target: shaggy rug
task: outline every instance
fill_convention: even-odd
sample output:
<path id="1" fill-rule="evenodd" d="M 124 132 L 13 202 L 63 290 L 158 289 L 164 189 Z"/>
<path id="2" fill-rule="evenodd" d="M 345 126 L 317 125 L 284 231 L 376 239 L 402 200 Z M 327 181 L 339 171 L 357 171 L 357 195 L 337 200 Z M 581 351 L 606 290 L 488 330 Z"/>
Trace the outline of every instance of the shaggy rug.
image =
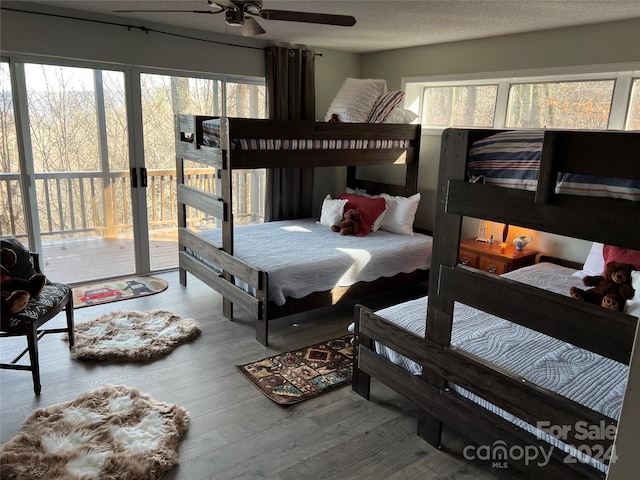
<path id="1" fill-rule="evenodd" d="M 93 320 L 75 325 L 75 344 L 71 350 L 72 358 L 125 361 L 149 361 L 167 354 L 179 345 L 195 338 L 201 333 L 199 326 L 193 319 L 184 319 L 168 311 L 159 310 L 149 312 L 129 311 L 121 311 L 109 313 Z"/>
<path id="2" fill-rule="evenodd" d="M 351 384 L 352 372 L 353 346 L 350 341 L 353 335 L 347 335 L 339 338 L 330 340 L 247 364 L 236 366 L 240 372 L 254 384 L 262 393 L 275 402 L 284 405 L 298 403 L 334 389 Z"/>
<path id="3" fill-rule="evenodd" d="M 189 414 L 184 408 L 168 403 L 158 402 L 148 395 L 127 387 L 108 385 L 100 389 L 84 394 L 72 401 L 36 410 L 26 419 L 19 434 L 3 446 L 0 452 L 0 465 L 3 478 L 19 480 L 57 479 L 74 480 L 137 480 L 158 479 L 178 463 L 177 446 L 189 423 Z"/>
<path id="4" fill-rule="evenodd" d="M 80 308 L 94 305 L 107 303 L 139 297 L 151 295 L 159 293 L 167 289 L 168 284 L 165 280 L 151 276 L 138 276 L 134 277 L 128 277 L 87 284 L 73 287 L 74 304 L 74 308 Z"/>

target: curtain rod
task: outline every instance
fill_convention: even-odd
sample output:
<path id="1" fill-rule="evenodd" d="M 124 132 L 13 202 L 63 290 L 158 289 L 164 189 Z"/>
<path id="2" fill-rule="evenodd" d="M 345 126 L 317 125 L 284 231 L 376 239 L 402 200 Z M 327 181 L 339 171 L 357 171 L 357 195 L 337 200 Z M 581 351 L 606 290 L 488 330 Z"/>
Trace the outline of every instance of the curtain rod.
<path id="1" fill-rule="evenodd" d="M 36 12 L 6 7 L 0 7 L 0 9 L 15 12 L 69 19 L 82 21 L 122 27 L 126 28 L 130 31 L 134 29 L 140 30 L 147 34 L 151 32 L 182 38 L 233 47 L 260 50 L 264 50 L 263 47 L 248 46 L 211 40 L 179 34 L 167 32 L 146 27 L 142 25 L 139 26 L 109 21 L 88 19 L 84 18 L 65 15 L 40 12 Z"/>

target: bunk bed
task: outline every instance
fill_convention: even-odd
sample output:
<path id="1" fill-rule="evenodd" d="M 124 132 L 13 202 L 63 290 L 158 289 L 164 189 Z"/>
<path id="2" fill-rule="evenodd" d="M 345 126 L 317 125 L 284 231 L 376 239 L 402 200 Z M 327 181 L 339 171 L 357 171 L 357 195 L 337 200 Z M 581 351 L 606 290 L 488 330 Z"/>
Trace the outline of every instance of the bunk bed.
<path id="1" fill-rule="evenodd" d="M 282 230 L 314 232 L 314 237 L 323 237 L 334 252 L 339 242 L 348 241 L 337 234 L 328 235 L 326 227 L 320 232 L 315 225 L 315 219 L 275 226 L 270 224 L 233 227 L 233 171 L 242 169 L 347 166 L 347 187 L 373 195 L 385 193 L 397 197 L 409 197 L 417 194 L 420 126 L 404 124 L 376 124 L 291 121 L 176 115 L 176 145 L 180 283 L 186 285 L 187 273 L 191 273 L 223 296 L 223 314 L 232 319 L 234 304 L 249 313 L 256 322 L 256 338 L 266 346 L 268 341 L 268 322 L 277 318 L 357 298 L 377 292 L 428 280 L 432 237 L 417 233 L 411 236 L 420 258 L 411 267 L 405 266 L 396 272 L 382 272 L 374 278 L 368 276 L 345 283 L 333 282 L 328 287 L 296 294 L 276 293 L 275 273 L 261 267 L 249 253 L 263 250 L 269 245 L 295 245 L 301 237 L 264 241 L 275 229 Z M 220 195 L 212 195 L 185 183 L 185 164 L 188 160 L 215 169 L 220 182 Z M 356 177 L 356 168 L 363 165 L 392 165 L 396 168 L 403 168 L 404 181 L 401 185 L 367 181 Z M 217 239 L 187 226 L 187 207 L 192 207 L 218 219 Z M 363 239 L 350 237 L 349 241 L 373 241 L 387 235 L 385 242 L 391 242 L 393 237 L 403 237 L 387 232 L 376 232 Z M 327 266 L 316 262 L 305 265 L 309 279 Z M 359 242 L 344 246 L 345 250 L 363 248 Z M 288 261 L 295 265 L 296 257 L 293 249 Z M 393 243 L 387 243 L 387 252 L 393 252 Z M 327 248 L 316 245 L 312 248 L 319 252 Z M 254 246 L 242 247 L 253 238 Z M 411 256 L 398 253 L 399 258 Z M 263 260 L 270 255 L 262 252 Z M 306 279 L 296 284 L 306 284 Z"/>
<path id="2" fill-rule="evenodd" d="M 418 407 L 418 435 L 439 448 L 443 424 L 460 432 L 477 445 L 485 447 L 485 458 L 493 467 L 504 468 L 507 463 L 540 477 L 563 479 L 605 478 L 624 390 L 638 318 L 568 297 L 569 286 L 580 285 L 581 265 L 570 262 L 540 263 L 499 276 L 458 264 L 461 229 L 464 217 L 489 220 L 640 251 L 640 230 L 636 228 L 640 217 L 640 133 L 625 132 L 543 131 L 535 168 L 513 168 L 527 171 L 513 176 L 534 181 L 498 187 L 507 175 L 483 172 L 494 178 L 474 183 L 476 175 L 470 175 L 473 149 L 505 131 L 474 129 L 447 129 L 442 137 L 431 275 L 428 296 L 375 312 L 360 304 L 355 308 L 355 332 L 354 391 L 369 399 L 371 376 L 411 399 Z M 602 183 L 623 186 L 624 194 L 603 193 Z M 578 183 L 569 181 L 570 193 L 558 187 L 570 175 Z M 548 367 L 543 373 L 532 370 L 534 363 Z M 543 451 L 550 453 L 549 460 L 541 458 Z M 593 370 L 597 367 L 605 369 L 599 376 Z"/>

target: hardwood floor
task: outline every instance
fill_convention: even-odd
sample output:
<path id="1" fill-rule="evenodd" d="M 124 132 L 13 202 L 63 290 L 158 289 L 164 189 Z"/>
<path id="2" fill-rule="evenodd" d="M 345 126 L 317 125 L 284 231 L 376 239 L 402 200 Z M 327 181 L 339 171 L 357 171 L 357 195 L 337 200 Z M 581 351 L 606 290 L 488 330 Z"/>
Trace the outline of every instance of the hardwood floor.
<path id="1" fill-rule="evenodd" d="M 254 325 L 239 309 L 234 323 L 224 319 L 219 295 L 189 275 L 189 287 L 180 287 L 177 271 L 160 274 L 171 284 L 166 291 L 153 296 L 79 309 L 75 313 L 77 323 L 89 320 L 109 311 L 167 309 L 181 316 L 197 319 L 203 334 L 193 342 L 179 347 L 166 357 L 148 364 L 78 361 L 70 360 L 66 343 L 56 334 L 46 336 L 40 341 L 42 394 L 34 397 L 30 372 L 0 370 L 0 437 L 3 444 L 18 433 L 21 424 L 33 409 L 71 400 L 80 394 L 106 384 L 121 384 L 147 392 L 157 399 L 182 405 L 190 412 L 190 427 L 179 446 L 180 464 L 165 477 L 169 480 L 240 479 L 294 480 L 305 479 L 344 479 L 391 480 L 524 478 L 518 471 L 491 469 L 488 464 L 471 463 L 463 458 L 462 452 L 468 441 L 446 429 L 443 450 L 436 449 L 415 435 L 414 406 L 407 399 L 373 380 L 371 401 L 366 401 L 345 387 L 294 406 L 282 407 L 270 401 L 239 373 L 233 366 L 344 334 L 352 319 L 354 303 L 271 321 L 269 349 L 256 341 Z M 361 302 L 375 308 L 416 296 L 420 292 L 409 289 L 401 294 L 389 293 L 367 299 Z M 23 339 L 1 339 L 1 353 L 4 360 L 23 347 Z M 62 314 L 53 322 L 63 324 Z"/>

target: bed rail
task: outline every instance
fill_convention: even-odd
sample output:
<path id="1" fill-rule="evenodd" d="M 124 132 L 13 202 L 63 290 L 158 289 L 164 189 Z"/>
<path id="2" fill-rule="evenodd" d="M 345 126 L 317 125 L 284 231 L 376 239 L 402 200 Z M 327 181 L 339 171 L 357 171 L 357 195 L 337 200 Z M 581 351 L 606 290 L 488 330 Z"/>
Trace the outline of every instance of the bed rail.
<path id="1" fill-rule="evenodd" d="M 369 192 L 408 196 L 417 193 L 418 166 L 421 135 L 421 125 L 355 124 L 302 121 L 279 121 L 259 119 L 220 118 L 220 148 L 204 145 L 203 121 L 214 118 L 208 116 L 176 115 L 175 123 L 176 157 L 178 187 L 179 263 L 181 285 L 186 285 L 188 270 L 223 295 L 223 313 L 228 318 L 233 318 L 233 305 L 239 305 L 256 319 L 256 336 L 261 343 L 267 344 L 269 320 L 402 285 L 427 279 L 428 273 L 415 272 L 373 282 L 316 293 L 302 299 L 292 299 L 281 307 L 267 301 L 268 275 L 239 261 L 234 256 L 233 188 L 232 170 L 283 167 L 325 167 L 346 166 L 348 187 L 365 189 Z M 291 150 L 244 150 L 236 146 L 238 139 L 304 139 L 317 141 L 332 140 L 406 140 L 407 147 L 370 149 L 366 148 Z M 193 161 L 215 169 L 220 183 L 220 196 L 212 195 L 185 184 L 184 169 L 185 161 Z M 218 220 L 222 231 L 221 246 L 206 241 L 186 227 L 186 207 L 195 208 Z M 405 169 L 405 181 L 402 186 L 357 179 L 356 168 L 361 165 L 398 165 Z M 255 289 L 255 295 L 249 294 L 236 286 L 236 279 L 243 280 Z M 222 271 L 211 271 L 210 263 L 218 265 Z"/>
<path id="2" fill-rule="evenodd" d="M 617 426 L 616 421 L 546 389 L 534 385 L 475 356 L 457 349 L 442 347 L 397 326 L 378 316 L 368 308 L 358 305 L 356 309 L 356 336 L 358 344 L 354 361 L 359 366 L 354 372 L 353 389 L 365 398 L 369 398 L 370 379 L 372 375 L 386 385 L 407 396 L 423 411 L 464 434 L 479 445 L 537 446 L 548 450 L 550 446 L 532 434 L 516 427 L 506 420 L 478 406 L 449 388 L 450 384 L 455 384 L 493 403 L 533 425 L 541 418 L 553 425 L 584 425 L 586 429 L 602 429 L 604 425 Z M 567 454 L 554 446 L 551 461 L 543 466 L 545 478 L 556 479 L 604 478 L 604 474 L 589 466 L 578 463 L 566 465 Z M 423 376 L 434 375 L 446 381 L 441 385 L 435 385 L 404 370 L 378 355 L 372 347 L 375 340 L 423 366 Z M 584 439 L 581 431 L 571 430 L 561 440 L 573 445 L 583 445 L 585 449 L 609 451 L 613 444 L 613 439 Z M 536 465 L 508 457 L 508 461 L 525 471 L 536 471 Z"/>
<path id="3" fill-rule="evenodd" d="M 421 338 L 386 321 L 362 306 L 356 311 L 357 363 L 353 389 L 367 398 L 369 394 L 369 380 L 372 375 L 415 401 L 419 407 L 418 433 L 430 443 L 439 446 L 443 421 L 481 444 L 500 441 L 507 445 L 540 445 L 539 440 L 451 391 L 448 386 L 454 383 L 535 426 L 538 421 L 548 421 L 555 425 L 575 425 L 583 421 L 595 428 L 618 425 L 616 421 L 522 378 L 474 355 L 451 346 L 454 302 L 460 302 L 505 319 L 628 365 L 630 360 L 638 319 L 620 312 L 614 312 L 531 286 L 457 265 L 462 223 L 465 216 L 489 220 L 567 236 L 640 250 L 640 230 L 635 227 L 640 216 L 640 204 L 613 200 L 555 193 L 558 172 L 638 180 L 640 176 L 640 135 L 636 132 L 545 131 L 540 170 L 535 192 L 467 182 L 467 159 L 472 143 L 499 132 L 495 130 L 471 129 L 448 129 L 443 133 L 437 196 L 432 267 L 425 339 Z M 555 454 L 555 461 L 544 469 L 544 478 L 604 478 L 605 474 L 586 464 L 565 464 L 563 454 Z M 422 377 L 415 377 L 377 355 L 372 347 L 375 340 L 423 365 Z M 607 450 L 613 446 L 613 438 L 587 439 L 575 436 L 576 430 L 567 432 L 566 443 Z M 524 471 L 531 467 L 511 458 Z"/>

